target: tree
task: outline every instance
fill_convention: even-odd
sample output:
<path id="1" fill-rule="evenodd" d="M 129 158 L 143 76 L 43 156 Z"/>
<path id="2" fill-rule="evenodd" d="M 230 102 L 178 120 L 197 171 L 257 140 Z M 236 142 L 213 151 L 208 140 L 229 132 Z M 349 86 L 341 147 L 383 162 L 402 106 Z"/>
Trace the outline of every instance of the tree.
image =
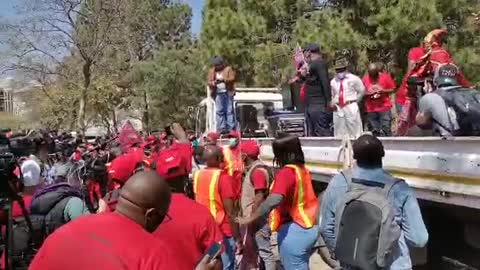
<path id="1" fill-rule="evenodd" d="M 152 111 L 151 113 L 153 124 L 158 127 L 165 126 L 173 122 L 177 122 L 185 124 L 188 117 L 188 107 L 198 104 L 205 92 L 204 79 L 201 63 L 198 60 L 199 50 L 192 47 L 188 47 L 180 49 L 161 50 L 151 61 L 140 63 L 134 68 L 134 84 L 136 88 L 147 92 L 151 99 Z"/>
<path id="2" fill-rule="evenodd" d="M 81 132 L 86 128 L 85 116 L 87 99 L 92 77 L 92 69 L 106 47 L 111 45 L 111 34 L 116 26 L 119 10 L 122 0 L 110 0 L 106 1 L 96 0 L 35 0 L 25 2 L 24 8 L 24 20 L 17 24 L 11 24 L 4 26 L 10 34 L 9 44 L 15 52 L 14 62 L 5 66 L 3 70 L 19 70 L 29 73 L 42 83 L 46 84 L 59 77 L 63 77 L 68 80 L 65 74 L 60 73 L 58 67 L 62 65 L 62 61 L 67 55 L 75 54 L 82 60 L 78 70 L 82 76 L 82 83 L 71 80 L 69 83 L 79 85 L 80 92 L 78 103 L 77 125 Z"/>
<path id="3" fill-rule="evenodd" d="M 201 45 L 204 50 L 204 55 L 205 59 L 210 59 L 214 56 L 223 56 L 234 68 L 237 72 L 238 81 L 246 85 L 252 85 L 254 82 L 253 64 L 254 60 L 253 55 L 257 44 L 266 37 L 265 21 L 263 17 L 241 11 L 241 7 L 236 0 L 207 0 L 204 9 L 202 29 L 200 39 Z"/>

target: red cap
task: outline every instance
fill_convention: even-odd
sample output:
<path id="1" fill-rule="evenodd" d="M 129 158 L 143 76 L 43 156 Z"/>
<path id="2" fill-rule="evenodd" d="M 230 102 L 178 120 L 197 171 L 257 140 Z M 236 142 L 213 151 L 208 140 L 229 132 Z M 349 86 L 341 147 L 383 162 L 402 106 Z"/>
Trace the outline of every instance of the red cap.
<path id="1" fill-rule="evenodd" d="M 411 49 L 410 50 L 408 54 L 408 60 L 411 61 L 416 62 L 420 60 L 425 54 L 425 52 L 424 48 L 420 47 L 416 47 Z"/>
<path id="2" fill-rule="evenodd" d="M 109 178 L 113 181 L 123 184 L 134 174 L 137 162 L 136 161 L 131 155 L 125 154 L 114 159 L 112 162 L 108 172 Z"/>
<path id="3" fill-rule="evenodd" d="M 187 164 L 180 154 L 174 149 L 170 148 L 161 152 L 158 157 L 156 163 L 156 169 L 158 174 L 168 180 L 169 179 L 175 178 L 180 176 L 184 176 L 188 175 L 188 171 Z"/>
<path id="4" fill-rule="evenodd" d="M 148 136 L 146 140 L 150 142 L 154 142 L 156 139 L 157 138 L 153 135 L 149 135 L 151 136 Z"/>
<path id="5" fill-rule="evenodd" d="M 229 137 L 238 138 L 239 140 L 240 136 L 240 133 L 238 131 L 234 130 L 232 130 L 231 132 L 230 130 Z"/>
<path id="6" fill-rule="evenodd" d="M 242 142 L 241 147 L 241 151 L 244 155 L 245 154 L 250 157 L 258 157 L 260 154 L 260 147 L 255 140 L 249 140 L 247 141 Z"/>
<path id="7" fill-rule="evenodd" d="M 212 133 L 209 133 L 205 136 L 211 140 L 217 141 L 220 137 L 220 135 L 219 134 L 215 132 L 210 132 Z"/>

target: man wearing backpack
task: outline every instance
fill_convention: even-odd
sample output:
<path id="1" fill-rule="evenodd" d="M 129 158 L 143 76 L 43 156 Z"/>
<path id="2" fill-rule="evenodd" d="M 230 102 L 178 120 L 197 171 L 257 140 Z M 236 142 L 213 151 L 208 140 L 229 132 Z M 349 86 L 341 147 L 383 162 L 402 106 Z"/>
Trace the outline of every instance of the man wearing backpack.
<path id="1" fill-rule="evenodd" d="M 354 158 L 357 162 L 357 166 L 349 171 L 345 171 L 333 177 L 326 190 L 321 205 L 321 223 L 320 230 L 328 248 L 341 265 L 349 269 L 359 269 L 363 270 L 378 269 L 401 270 L 413 269 L 409 251 L 410 247 L 424 247 L 428 240 L 428 233 L 424 224 L 418 203 L 413 191 L 406 182 L 396 179 L 382 168 L 382 160 L 385 154 L 383 146 L 379 139 L 371 135 L 362 135 L 353 144 Z"/>
<path id="2" fill-rule="evenodd" d="M 416 122 L 419 127 L 425 129 L 432 129 L 434 133 L 443 136 L 480 136 L 480 94 L 477 90 L 460 86 L 457 80 L 458 67 L 452 64 L 443 64 L 435 71 L 433 83 L 436 88 L 435 90 L 422 96 L 419 101 L 419 110 L 416 117 Z"/>

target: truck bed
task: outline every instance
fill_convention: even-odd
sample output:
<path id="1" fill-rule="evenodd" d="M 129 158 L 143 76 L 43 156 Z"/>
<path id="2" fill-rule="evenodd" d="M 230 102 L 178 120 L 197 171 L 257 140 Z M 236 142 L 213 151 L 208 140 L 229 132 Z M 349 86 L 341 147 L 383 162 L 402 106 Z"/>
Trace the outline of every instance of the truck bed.
<path id="1" fill-rule="evenodd" d="M 480 209 L 480 138 L 462 137 L 444 139 L 436 137 L 391 137 L 381 139 L 385 147 L 386 153 L 384 160 L 384 167 L 395 176 L 406 180 L 416 191 L 419 198 L 432 201 Z M 343 167 L 343 159 L 340 154 L 342 140 L 333 138 L 301 138 L 307 165 L 311 170 L 315 181 L 328 183 L 332 176 L 340 171 Z M 272 139 L 258 139 L 261 146 L 261 158 L 268 163 L 272 164 L 273 158 L 273 152 L 271 148 Z"/>

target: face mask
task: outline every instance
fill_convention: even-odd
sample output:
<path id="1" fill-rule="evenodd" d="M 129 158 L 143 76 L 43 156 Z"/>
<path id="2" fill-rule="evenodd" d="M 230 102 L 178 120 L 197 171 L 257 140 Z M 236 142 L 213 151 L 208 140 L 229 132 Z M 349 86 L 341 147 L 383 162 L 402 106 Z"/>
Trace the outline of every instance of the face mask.
<path id="1" fill-rule="evenodd" d="M 229 146 L 234 147 L 238 145 L 238 139 L 234 138 L 230 138 L 232 139 L 229 139 Z"/>
<path id="2" fill-rule="evenodd" d="M 344 80 L 346 77 L 348 73 L 345 71 L 343 72 L 341 72 L 337 73 L 336 78 L 339 80 Z"/>

